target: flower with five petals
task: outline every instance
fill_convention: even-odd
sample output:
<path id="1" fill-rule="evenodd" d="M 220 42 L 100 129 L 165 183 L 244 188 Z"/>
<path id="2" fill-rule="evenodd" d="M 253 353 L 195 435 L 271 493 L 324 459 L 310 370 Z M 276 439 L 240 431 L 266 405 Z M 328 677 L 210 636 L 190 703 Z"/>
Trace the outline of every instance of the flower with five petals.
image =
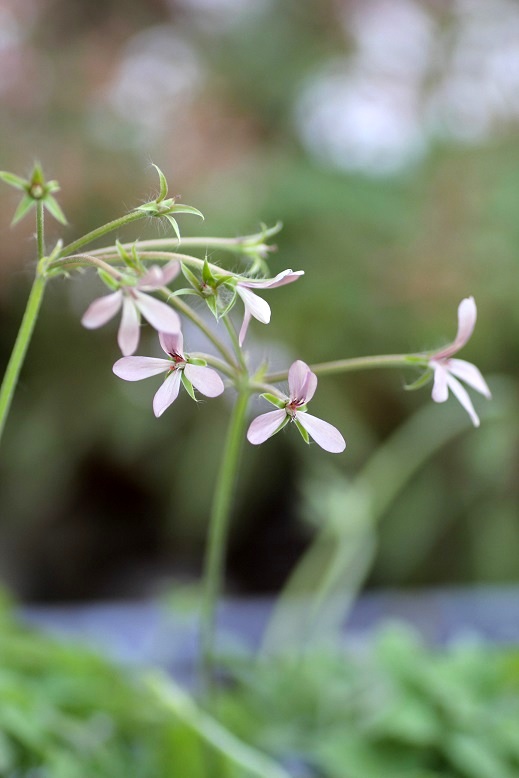
<path id="1" fill-rule="evenodd" d="M 330 424 L 307 413 L 306 405 L 313 398 L 317 385 L 317 377 L 303 361 L 299 360 L 292 364 L 289 370 L 288 381 L 290 395 L 282 400 L 270 395 L 264 395 L 269 401 L 278 406 L 277 410 L 265 413 L 254 419 L 248 429 L 247 436 L 250 443 L 257 445 L 262 443 L 283 428 L 288 422 L 294 422 L 305 440 L 309 442 L 308 436 L 312 437 L 317 444 L 326 451 L 333 453 L 340 453 L 345 450 L 346 444 L 340 432 Z"/>
<path id="2" fill-rule="evenodd" d="M 432 399 L 439 403 L 446 401 L 450 389 L 462 406 L 467 411 L 475 427 L 480 426 L 480 420 L 474 409 L 472 402 L 466 390 L 458 379 L 460 379 L 474 389 L 486 397 L 491 399 L 491 393 L 486 382 L 478 368 L 474 365 L 464 360 L 452 358 L 468 341 L 473 333 L 477 316 L 477 309 L 473 296 L 462 300 L 458 308 L 458 329 L 456 337 L 452 343 L 429 357 L 429 365 L 434 372 Z"/>
<path id="3" fill-rule="evenodd" d="M 304 271 L 294 271 L 288 269 L 281 272 L 271 279 L 261 279 L 239 280 L 236 284 L 236 291 L 243 301 L 245 310 L 243 322 L 239 334 L 239 345 L 242 347 L 251 317 L 255 318 L 259 321 L 266 324 L 270 323 L 271 309 L 267 302 L 255 294 L 251 289 L 265 289 L 278 287 L 296 281 L 300 276 L 304 274 Z"/>
<path id="4" fill-rule="evenodd" d="M 140 334 L 140 318 L 141 314 L 157 331 L 173 334 L 179 333 L 181 324 L 178 314 L 167 304 L 145 293 L 157 290 L 169 284 L 179 273 L 181 267 L 177 261 L 173 261 L 162 267 L 155 265 L 150 267 L 137 281 L 135 285 L 123 283 L 117 291 L 97 299 L 91 303 L 82 318 L 82 323 L 86 328 L 94 329 L 102 326 L 114 317 L 122 307 L 122 317 L 118 332 L 118 343 L 124 357 L 133 354 L 137 348 Z"/>
<path id="5" fill-rule="evenodd" d="M 156 417 L 161 416 L 164 412 L 178 397 L 181 380 L 190 394 L 194 397 L 193 386 L 207 397 L 216 397 L 224 391 L 224 384 L 217 372 L 206 366 L 190 362 L 189 357 L 183 354 L 183 337 L 180 331 L 174 334 L 160 332 L 159 337 L 160 343 L 168 358 L 156 358 L 141 356 L 127 356 L 120 359 L 113 365 L 113 372 L 119 377 L 128 381 L 137 381 L 166 372 L 167 376 L 154 397 L 153 408 Z"/>

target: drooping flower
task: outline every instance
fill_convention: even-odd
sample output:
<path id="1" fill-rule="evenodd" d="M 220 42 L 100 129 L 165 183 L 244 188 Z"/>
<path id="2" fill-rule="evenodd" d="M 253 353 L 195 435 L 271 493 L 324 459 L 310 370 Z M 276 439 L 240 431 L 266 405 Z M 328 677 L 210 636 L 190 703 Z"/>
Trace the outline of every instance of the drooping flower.
<path id="1" fill-rule="evenodd" d="M 460 379 L 474 389 L 486 397 L 491 399 L 491 393 L 486 382 L 478 368 L 465 360 L 453 359 L 452 355 L 458 352 L 469 340 L 473 332 L 477 317 L 477 309 L 473 296 L 462 300 L 458 308 L 458 330 L 455 340 L 449 345 L 429 357 L 429 366 L 434 370 L 434 380 L 432 394 L 432 399 L 439 403 L 446 401 L 450 389 L 462 406 L 466 410 L 475 426 L 479 426 L 480 420 L 474 409 L 472 402 L 466 390 L 458 379 Z"/>
<path id="2" fill-rule="evenodd" d="M 317 377 L 303 361 L 297 360 L 289 369 L 288 380 L 290 396 L 278 401 L 275 397 L 268 395 L 267 399 L 277 405 L 278 409 L 261 415 L 254 419 L 248 429 L 247 436 L 250 443 L 257 445 L 262 443 L 275 434 L 289 422 L 294 422 L 308 443 L 307 432 L 323 450 L 333 453 L 340 453 L 345 450 L 346 444 L 340 432 L 330 424 L 307 413 L 306 405 L 313 398 L 317 385 Z"/>
<path id="3" fill-rule="evenodd" d="M 266 301 L 256 295 L 251 289 L 264 289 L 278 287 L 296 281 L 300 276 L 304 274 L 304 271 L 294 271 L 288 269 L 281 272 L 271 279 L 261 279 L 239 280 L 236 285 L 236 291 L 243 301 L 245 310 L 243 322 L 239 334 L 239 345 L 242 347 L 251 317 L 255 318 L 259 321 L 266 324 L 270 323 L 271 311 L 270 307 Z"/>
<path id="4" fill-rule="evenodd" d="M 124 357 L 133 354 L 137 348 L 140 334 L 140 316 L 142 315 L 157 331 L 172 334 L 179 333 L 181 324 L 178 314 L 167 304 L 147 294 L 169 284 L 180 272 L 180 263 L 173 261 L 162 267 L 156 265 L 152 266 L 137 281 L 135 285 L 124 284 L 116 291 L 93 301 L 84 314 L 81 321 L 86 328 L 94 329 L 102 326 L 114 317 L 122 307 L 122 317 L 118 332 L 118 343 Z"/>
<path id="5" fill-rule="evenodd" d="M 180 331 L 174 334 L 159 332 L 159 338 L 162 348 L 167 355 L 168 359 L 139 356 L 127 356 L 120 359 L 113 365 L 113 372 L 119 377 L 128 381 L 137 381 L 166 372 L 167 376 L 154 397 L 153 408 L 156 417 L 161 416 L 164 412 L 176 399 L 178 395 L 181 381 L 192 396 L 194 396 L 192 386 L 208 397 L 216 397 L 224 391 L 224 384 L 217 372 L 206 366 L 190 362 L 188 357 L 183 354 L 183 337 Z"/>

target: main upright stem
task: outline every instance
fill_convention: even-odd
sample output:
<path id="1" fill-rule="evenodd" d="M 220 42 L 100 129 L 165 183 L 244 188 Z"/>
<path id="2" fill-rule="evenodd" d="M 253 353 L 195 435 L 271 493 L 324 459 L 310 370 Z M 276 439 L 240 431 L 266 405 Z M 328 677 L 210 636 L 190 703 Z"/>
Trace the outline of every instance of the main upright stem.
<path id="1" fill-rule="evenodd" d="M 43 202 L 39 200 L 36 204 L 37 224 L 37 240 L 38 262 L 36 273 L 20 328 L 0 388 L 0 439 L 3 432 L 18 379 L 32 335 L 42 301 L 46 283 L 41 266 L 45 251 L 44 244 L 43 213 Z"/>
<path id="2" fill-rule="evenodd" d="M 226 546 L 231 509 L 239 463 L 239 459 L 246 418 L 246 413 L 250 391 L 246 386 L 240 390 L 233 409 L 218 477 L 212 506 L 204 568 L 204 588 L 201 618 L 200 647 L 200 659 L 202 680 L 206 689 L 211 687 L 216 633 L 216 607 L 221 590 L 224 573 Z"/>

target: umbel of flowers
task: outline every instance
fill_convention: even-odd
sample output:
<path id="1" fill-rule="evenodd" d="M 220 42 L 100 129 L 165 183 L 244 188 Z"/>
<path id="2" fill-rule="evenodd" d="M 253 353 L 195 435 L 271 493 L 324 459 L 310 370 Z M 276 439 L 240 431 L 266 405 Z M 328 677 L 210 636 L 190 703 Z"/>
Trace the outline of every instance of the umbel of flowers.
<path id="1" fill-rule="evenodd" d="M 91 302 L 81 320 L 86 328 L 97 329 L 121 314 L 117 340 L 122 356 L 116 360 L 112 370 L 119 379 L 134 381 L 162 376 L 153 396 L 153 413 L 160 418 L 178 398 L 181 384 L 192 399 L 218 397 L 230 386 L 236 394 L 211 511 L 204 581 L 205 597 L 202 618 L 202 654 L 208 675 L 213 655 L 215 602 L 221 588 L 227 529 L 242 445 L 244 439 L 256 447 L 288 427 L 296 428 L 305 444 L 315 443 L 326 452 L 340 454 L 347 448 L 342 433 L 330 423 L 307 412 L 316 392 L 318 377 L 371 368 L 394 367 L 423 370 L 422 376 L 409 388 L 417 388 L 433 378 L 432 399 L 441 404 L 452 391 L 476 427 L 481 423 L 463 383 L 488 398 L 491 392 L 477 367 L 453 356 L 466 345 L 474 330 L 477 312 L 473 297 L 462 299 L 458 309 L 458 330 L 454 341 L 440 350 L 408 354 L 372 356 L 338 360 L 309 366 L 299 357 L 284 371 L 274 373 L 251 367 L 246 344 L 252 320 L 268 325 L 271 319 L 270 305 L 262 296 L 303 279 L 303 270 L 284 269 L 272 275 L 267 260 L 272 248 L 268 240 L 279 231 L 280 225 L 240 238 L 181 238 L 177 217 L 180 213 L 204 218 L 198 209 L 169 198 L 166 179 L 158 167 L 159 194 L 143 205 L 67 244 L 59 240 L 49 252 L 44 237 L 44 209 L 63 224 L 67 222 L 54 196 L 60 186 L 54 181 L 47 182 L 38 164 L 28 179 L 0 171 L 0 179 L 23 193 L 14 217 L 15 223 L 32 211 L 36 212 L 37 270 L 21 326 L 0 389 L 0 429 L 2 433 L 47 284 L 57 276 L 68 275 L 76 269 L 93 268 L 109 291 Z M 86 250 L 91 244 L 142 218 L 163 221 L 172 228 L 174 235 L 128 243 L 115 242 Z M 182 328 L 186 320 L 200 329 L 212 345 L 210 353 L 185 352 Z M 156 330 L 164 356 L 137 354 L 143 320 Z M 240 271 L 228 269 L 195 255 L 216 248 L 229 252 L 234 268 L 240 259 Z M 256 393 L 276 408 L 248 421 L 249 399 Z M 236 329 L 235 304 L 242 304 L 241 325 Z M 201 304 L 210 313 L 209 320 L 200 313 Z"/>

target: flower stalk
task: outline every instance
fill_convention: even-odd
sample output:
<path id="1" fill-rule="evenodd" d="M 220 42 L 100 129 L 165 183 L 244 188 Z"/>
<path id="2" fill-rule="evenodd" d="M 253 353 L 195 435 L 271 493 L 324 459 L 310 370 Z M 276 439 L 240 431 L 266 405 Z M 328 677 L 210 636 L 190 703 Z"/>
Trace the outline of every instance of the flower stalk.
<path id="1" fill-rule="evenodd" d="M 215 656 L 216 621 L 216 606 L 222 590 L 230 515 L 237 480 L 241 448 L 245 438 L 246 414 L 250 392 L 248 385 L 240 388 L 232 413 L 222 459 L 215 489 L 210 517 L 204 566 L 200 640 L 200 668 L 202 681 L 205 689 L 210 690 L 212 685 Z"/>

